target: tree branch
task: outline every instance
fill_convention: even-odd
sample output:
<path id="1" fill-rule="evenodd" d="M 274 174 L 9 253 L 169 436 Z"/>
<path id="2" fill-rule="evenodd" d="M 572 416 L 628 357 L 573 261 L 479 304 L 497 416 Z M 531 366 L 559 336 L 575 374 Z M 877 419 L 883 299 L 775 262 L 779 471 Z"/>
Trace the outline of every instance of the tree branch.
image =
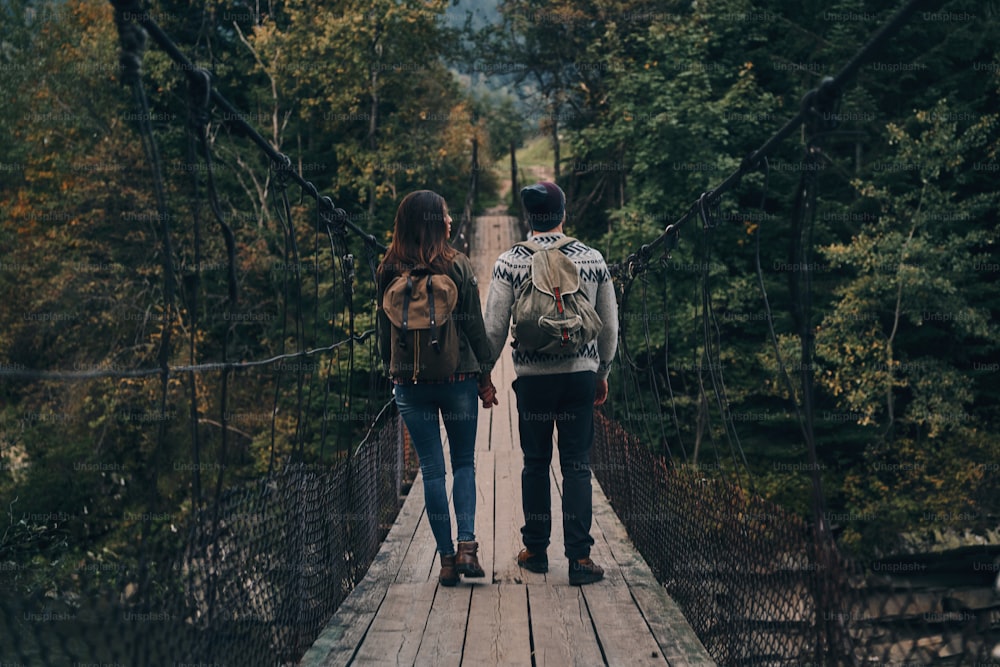
<path id="1" fill-rule="evenodd" d="M 927 186 L 926 181 L 921 191 L 917 209 L 914 215 L 914 221 L 908 236 L 901 249 L 899 263 L 896 274 L 897 278 L 897 291 L 893 327 L 886 344 L 887 369 L 889 377 L 886 390 L 887 410 L 888 421 L 887 432 L 892 429 L 894 421 L 893 378 L 893 347 L 893 343 L 899 328 L 899 324 L 901 317 L 901 307 L 903 288 L 903 282 L 901 274 L 907 248 L 912 240 L 916 230 L 923 201 Z"/>

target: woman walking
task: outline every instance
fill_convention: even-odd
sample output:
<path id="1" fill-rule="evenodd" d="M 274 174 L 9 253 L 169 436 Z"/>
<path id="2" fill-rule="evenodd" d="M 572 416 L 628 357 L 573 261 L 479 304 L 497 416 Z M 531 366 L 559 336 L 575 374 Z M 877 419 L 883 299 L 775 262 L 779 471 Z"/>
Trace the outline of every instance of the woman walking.
<path id="1" fill-rule="evenodd" d="M 380 354 L 393 379 L 395 400 L 418 455 L 423 482 L 426 512 L 440 557 L 439 583 L 445 586 L 456 586 L 460 576 L 485 577 L 478 560 L 478 546 L 474 531 L 476 495 L 474 450 L 478 417 L 477 394 L 487 409 L 497 403 L 490 373 L 494 356 L 486 335 L 476 277 L 470 259 L 450 246 L 451 220 L 445 200 L 433 191 L 422 190 L 408 194 L 399 205 L 395 218 L 393 239 L 377 271 L 377 288 Z M 415 379 L 416 374 L 391 368 L 392 341 L 391 326 L 384 305 L 386 291 L 394 279 L 415 270 L 445 276 L 453 281 L 458 293 L 451 324 L 457 325 L 458 363 L 454 373 L 443 379 L 429 380 Z M 439 416 L 443 420 L 448 437 L 453 478 L 452 493 L 457 526 L 458 552 L 452 543 L 451 515 L 446 492 L 444 455 L 439 425 Z"/>

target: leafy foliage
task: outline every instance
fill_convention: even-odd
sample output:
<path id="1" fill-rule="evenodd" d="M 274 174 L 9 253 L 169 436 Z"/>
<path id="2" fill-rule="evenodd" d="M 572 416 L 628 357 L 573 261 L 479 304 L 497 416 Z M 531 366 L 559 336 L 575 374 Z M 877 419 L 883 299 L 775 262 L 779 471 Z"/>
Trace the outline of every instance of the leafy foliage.
<path id="1" fill-rule="evenodd" d="M 764 169 L 748 175 L 707 220 L 692 221 L 680 231 L 680 245 L 654 261 L 623 298 L 624 363 L 632 370 L 615 375 L 619 417 L 677 463 L 729 475 L 747 474 L 752 487 L 809 516 L 810 472 L 817 466 L 826 490 L 826 514 L 844 545 L 864 553 L 887 552 L 916 537 L 983 529 L 997 520 L 996 481 L 988 475 L 997 456 L 996 276 L 997 199 L 989 177 L 996 169 L 997 38 L 994 5 L 955 0 L 915 18 L 860 69 L 823 120 L 830 126 L 806 155 L 805 132 L 778 145 Z M 559 141 L 570 146 L 558 178 L 570 197 L 570 227 L 606 252 L 609 261 L 621 261 L 685 213 L 700 194 L 714 187 L 798 109 L 803 95 L 846 62 L 895 11 L 899 3 L 846 0 L 832 3 L 728 0 L 709 3 L 593 2 L 585 7 L 505 1 L 500 7 L 505 20 L 484 58 L 498 52 L 518 65 L 524 94 L 572 108 L 562 119 Z M 809 378 L 818 461 L 811 465 L 797 412 L 805 408 L 801 378 Z M 811 311 L 802 311 L 797 285 L 806 270 L 811 280 Z M 802 231 L 795 224 L 809 187 L 817 193 Z M 815 356 L 806 362 L 799 343 L 803 331 L 815 340 Z M 808 254 L 799 256 L 791 239 L 808 233 Z M 590 67 L 568 68 L 567 49 Z"/>
<path id="2" fill-rule="evenodd" d="M 156 208 L 153 173 L 138 131 L 139 111 L 123 79 L 111 4 L 81 0 L 62 4 L 5 3 L 0 48 L 3 130 L 12 140 L 0 145 L 0 295 L 0 356 L 5 368 L 112 375 L 73 381 L 24 379 L 0 381 L 0 499 L 6 511 L 0 541 L 0 564 L 36 562 L 52 567 L 4 568 L 0 587 L 27 590 L 71 584 L 82 571 L 132 579 L 138 537 L 175 548 L 188 517 L 227 488 L 294 461 L 327 467 L 352 452 L 389 397 L 370 337 L 316 354 L 238 371 L 128 375 L 138 369 L 258 360 L 324 347 L 373 329 L 371 256 L 356 238 L 333 238 L 248 139 L 240 120 L 254 128 L 277 149 L 295 157 L 292 169 L 346 209 L 352 222 L 387 242 L 395 209 L 402 195 L 416 188 L 434 188 L 458 210 L 468 191 L 473 138 L 490 153 L 488 122 L 441 61 L 450 32 L 439 22 L 446 3 L 274 3 L 263 13 L 241 6 L 159 2 L 148 11 L 239 111 L 213 110 L 200 144 L 195 101 L 186 73 L 153 43 L 144 52 L 142 74 L 161 160 L 166 209 Z M 230 266 L 222 224 L 233 230 L 237 300 L 229 295 Z M 479 179 L 487 195 L 495 180 Z"/>
<path id="3" fill-rule="evenodd" d="M 650 446 L 707 471 L 746 476 L 755 489 L 805 515 L 810 511 L 807 453 L 795 407 L 802 404 L 801 371 L 812 379 L 817 452 L 832 522 L 845 545 L 866 552 L 894 550 L 901 537 L 977 528 L 996 522 L 999 376 L 997 365 L 997 40 L 996 3 L 948 0 L 939 16 L 977 16 L 973 21 L 916 17 L 841 93 L 837 129 L 817 143 L 812 330 L 817 354 L 805 370 L 794 315 L 793 220 L 805 169 L 803 136 L 787 140 L 712 213 L 709 229 L 683 228 L 679 246 L 632 285 L 623 306 L 626 363 L 661 390 L 657 395 L 614 376 L 623 418 L 633 410 Z M 499 23 L 462 37 L 479 52 L 459 51 L 460 35 L 440 22 L 447 2 L 276 2 L 266 7 L 163 1 L 149 9 L 269 143 L 296 158 L 293 168 L 346 209 L 352 220 L 386 242 L 396 204 L 410 189 L 435 188 L 458 210 L 468 188 L 472 139 L 485 159 L 496 160 L 529 129 L 552 141 L 553 169 L 570 198 L 571 228 L 617 263 L 656 236 L 797 110 L 803 94 L 850 57 L 899 4 L 888 0 L 787 3 L 775 0 L 500 2 Z M 236 120 L 217 112 L 206 128 L 220 215 L 235 235 L 239 305 L 229 303 L 227 247 L 206 198 L 206 156 L 188 131 L 191 95 L 186 75 L 154 46 L 143 57 L 143 74 L 164 166 L 168 220 L 161 219 L 136 125 L 136 110 L 122 83 L 110 4 L 83 0 L 48 4 L 13 0 L 0 11 L 0 127 L 9 141 L 0 144 L 0 362 L 29 369 L 124 370 L 157 367 L 165 338 L 169 364 L 264 359 L 341 339 L 352 333 L 344 293 L 355 292 L 355 334 L 372 328 L 372 289 L 364 250 L 318 242 L 313 210 L 289 199 Z M 104 378 L 77 382 L 5 380 L 0 384 L 0 497 L 7 512 L 0 561 L 123 562 L 132 531 L 144 526 L 169 541 L 177 524 L 223 480 L 237 482 L 296 458 L 321 464 L 339 460 L 377 413 L 387 389 L 369 381 L 379 371 L 369 338 L 353 359 L 339 348 L 310 358 L 305 366 L 230 374 L 225 405 L 220 400 L 221 373 L 172 377 L 163 394 L 160 377 Z M 521 107 L 501 97 L 468 93 L 448 66 L 488 75 L 521 92 Z M 164 258 L 176 268 L 176 303 L 165 306 Z M 480 187 L 496 188 L 495 170 L 484 169 Z M 756 274 L 758 263 L 772 314 L 765 311 Z M 163 229 L 170 229 L 173 257 L 163 257 Z M 713 384 L 723 380 L 726 400 L 715 402 Z M 344 259 L 353 252 L 354 281 Z"/>

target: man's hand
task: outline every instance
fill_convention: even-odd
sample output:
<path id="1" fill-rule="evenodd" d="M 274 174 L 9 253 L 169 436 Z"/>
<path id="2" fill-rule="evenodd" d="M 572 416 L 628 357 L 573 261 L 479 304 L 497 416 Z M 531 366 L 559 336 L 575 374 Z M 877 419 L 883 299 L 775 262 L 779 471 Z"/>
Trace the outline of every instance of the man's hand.
<path id="1" fill-rule="evenodd" d="M 608 384 L 607 379 L 599 379 L 596 383 L 594 405 L 597 406 L 603 405 L 606 401 L 608 396 Z"/>
<path id="2" fill-rule="evenodd" d="M 478 396 L 483 402 L 483 408 L 489 409 L 498 404 L 496 396 L 496 389 L 492 382 L 490 373 L 484 373 L 480 375 L 478 386 Z"/>

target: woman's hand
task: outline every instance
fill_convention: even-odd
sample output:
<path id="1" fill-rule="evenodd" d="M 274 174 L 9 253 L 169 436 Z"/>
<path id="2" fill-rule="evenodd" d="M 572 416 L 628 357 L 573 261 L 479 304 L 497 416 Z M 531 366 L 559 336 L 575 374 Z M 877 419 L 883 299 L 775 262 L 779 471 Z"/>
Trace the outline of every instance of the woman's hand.
<path id="1" fill-rule="evenodd" d="M 498 401 L 496 397 L 496 390 L 492 383 L 487 387 L 480 387 L 479 392 L 479 396 L 483 403 L 483 407 L 489 409 L 498 404 Z"/>

